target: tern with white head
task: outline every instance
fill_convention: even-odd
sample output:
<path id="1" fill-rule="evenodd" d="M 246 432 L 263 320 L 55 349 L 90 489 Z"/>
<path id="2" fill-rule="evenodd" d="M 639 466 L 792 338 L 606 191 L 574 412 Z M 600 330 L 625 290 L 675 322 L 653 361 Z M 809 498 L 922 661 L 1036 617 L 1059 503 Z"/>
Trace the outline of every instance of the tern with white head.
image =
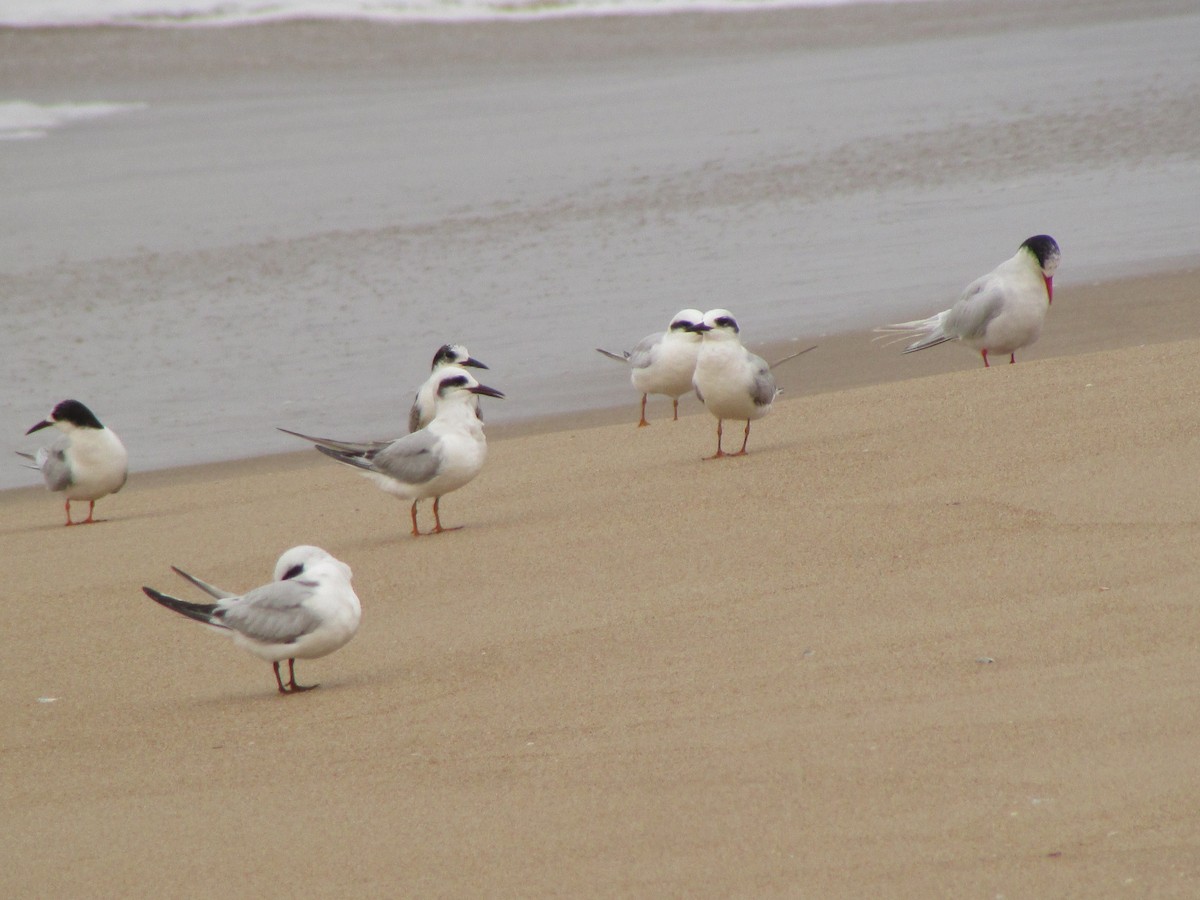
<path id="1" fill-rule="evenodd" d="M 642 339 L 633 349 L 619 354 L 597 347 L 597 353 L 630 366 L 632 384 L 641 394 L 641 416 L 637 427 L 646 427 L 649 423 L 645 416 L 648 394 L 659 394 L 671 397 L 674 411 L 673 420 L 678 421 L 678 399 L 693 389 L 692 381 L 702 338 L 691 327 L 703 322 L 703 314 L 697 309 L 683 309 L 673 317 L 666 331 L 652 334 Z"/>
<path id="2" fill-rule="evenodd" d="M 436 410 L 439 369 L 449 365 L 477 368 L 487 370 L 488 366 L 472 357 L 466 347 L 456 344 L 445 344 L 440 347 L 433 357 L 430 375 L 418 389 L 409 415 L 409 433 L 414 432 L 428 425 L 434 417 Z M 477 415 L 481 418 L 478 397 L 474 397 L 473 404 Z"/>
<path id="3" fill-rule="evenodd" d="M 727 309 L 713 309 L 704 314 L 702 322 L 690 329 L 703 336 L 694 374 L 694 386 L 697 394 L 710 412 L 718 419 L 717 433 L 718 445 L 716 453 L 707 459 L 746 455 L 750 423 L 768 414 L 779 391 L 769 364 L 762 358 L 752 353 L 741 344 L 739 325 Z M 722 450 L 723 423 L 724 419 L 745 420 L 744 439 L 740 450 L 730 455 Z"/>
<path id="4" fill-rule="evenodd" d="M 351 585 L 352 573 L 350 567 L 318 547 L 303 545 L 288 549 L 277 561 L 272 582 L 240 595 L 222 590 L 173 567 L 178 574 L 216 599 L 215 603 L 204 604 L 188 602 L 144 586 L 144 593 L 164 607 L 229 634 L 235 643 L 271 664 L 279 693 L 288 694 L 310 690 L 318 685 L 302 686 L 295 681 L 294 660 L 324 657 L 345 645 L 356 634 L 361 618 L 361 604 Z M 287 660 L 289 680 L 285 684 L 280 673 L 280 662 Z"/>
<path id="5" fill-rule="evenodd" d="M 467 370 L 457 366 L 444 366 L 438 372 L 436 412 L 429 425 L 396 440 L 355 443 L 309 436 L 285 429 L 278 430 L 314 443 L 319 451 L 371 479 L 383 490 L 405 500 L 411 500 L 412 535 L 419 536 L 417 506 L 421 499 L 432 498 L 435 524 L 431 534 L 456 529 L 443 527 L 440 521 L 439 502 L 441 497 L 466 485 L 480 472 L 486 458 L 487 447 L 482 424 L 471 403 L 476 396 L 505 397 L 499 390 L 480 384 Z"/>

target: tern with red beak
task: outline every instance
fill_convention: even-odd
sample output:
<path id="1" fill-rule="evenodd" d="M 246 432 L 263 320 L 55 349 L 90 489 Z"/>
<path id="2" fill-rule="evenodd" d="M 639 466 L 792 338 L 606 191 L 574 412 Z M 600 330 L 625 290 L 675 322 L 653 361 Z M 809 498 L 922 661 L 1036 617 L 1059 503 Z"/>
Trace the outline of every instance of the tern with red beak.
<path id="1" fill-rule="evenodd" d="M 902 351 L 907 354 L 956 339 L 980 352 L 985 366 L 989 366 L 989 354 L 1010 355 L 1010 363 L 1015 363 L 1015 352 L 1031 345 L 1038 339 L 1053 296 L 1053 278 L 1061 256 L 1060 248 L 1052 237 L 1043 234 L 1031 237 L 1022 243 L 1016 254 L 992 271 L 968 285 L 962 296 L 951 308 L 929 318 L 881 327 L 876 332 L 919 338 Z"/>

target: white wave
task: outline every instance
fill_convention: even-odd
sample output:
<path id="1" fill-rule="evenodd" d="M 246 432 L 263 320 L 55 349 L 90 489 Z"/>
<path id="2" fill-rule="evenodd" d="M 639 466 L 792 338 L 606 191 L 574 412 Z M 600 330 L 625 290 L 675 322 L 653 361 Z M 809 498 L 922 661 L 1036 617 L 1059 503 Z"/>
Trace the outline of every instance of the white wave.
<path id="1" fill-rule="evenodd" d="M 0 0 L 0 26 L 21 27 L 50 27 L 106 25 L 149 26 L 224 26 L 301 19 L 335 20 L 344 19 L 388 21 L 468 21 L 506 19 L 537 19 L 586 15 L 641 14 L 693 11 L 728 11 L 794 7 L 834 6 L 861 3 L 917 2 L 921 0 Z"/>
<path id="2" fill-rule="evenodd" d="M 0 140 L 24 140 L 44 137 L 53 129 L 66 126 L 76 122 L 92 120 L 112 115 L 144 108 L 144 103 L 74 103 L 40 104 L 22 101 L 0 101 Z"/>

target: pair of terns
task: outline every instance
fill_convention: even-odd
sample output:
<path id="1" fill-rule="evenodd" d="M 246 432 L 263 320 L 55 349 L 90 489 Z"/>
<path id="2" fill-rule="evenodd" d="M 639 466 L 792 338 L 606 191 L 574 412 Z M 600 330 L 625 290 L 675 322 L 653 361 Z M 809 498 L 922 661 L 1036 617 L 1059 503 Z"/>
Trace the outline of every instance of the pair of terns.
<path id="1" fill-rule="evenodd" d="M 435 355 L 430 376 L 418 390 L 409 418 L 410 433 L 395 440 L 352 442 L 315 437 L 284 429 L 278 430 L 314 443 L 317 450 L 374 481 L 383 490 L 411 503 L 412 535 L 421 536 L 416 511 L 421 499 L 433 498 L 434 534 L 449 530 L 440 523 L 439 501 L 442 496 L 466 485 L 480 472 L 488 451 L 478 404 L 479 395 L 503 399 L 504 393 L 479 383 L 465 368 L 488 368 L 459 345 L 444 345 Z"/>
<path id="2" fill-rule="evenodd" d="M 633 387 L 642 394 L 639 427 L 647 426 L 645 410 L 649 393 L 671 396 L 677 421 L 679 397 L 693 389 L 718 421 L 718 456 L 745 454 L 750 422 L 767 414 L 778 391 L 770 372 L 773 367 L 741 345 L 737 323 L 725 309 L 702 314 L 694 308 L 677 312 L 666 331 L 647 336 L 630 351 L 619 354 L 599 349 L 605 356 L 630 365 Z M 916 338 L 903 352 L 908 353 L 956 340 L 979 351 L 985 366 L 990 366 L 989 354 L 1007 354 L 1015 363 L 1015 353 L 1037 341 L 1053 296 L 1053 278 L 1062 255 L 1059 246 L 1051 235 L 1033 235 L 1021 244 L 1014 256 L 968 285 L 955 305 L 929 318 L 885 326 L 876 332 Z M 747 421 L 742 448 L 735 454 L 725 454 L 721 447 L 722 421 L 727 418 Z"/>
<path id="3" fill-rule="evenodd" d="M 666 331 L 647 336 L 630 351 L 620 354 L 597 348 L 604 356 L 629 364 L 633 386 L 642 393 L 640 427 L 646 426 L 645 410 L 648 394 L 663 394 L 673 398 L 674 420 L 678 420 L 678 399 L 692 389 L 717 420 L 718 451 L 708 459 L 745 455 L 751 421 L 761 418 L 769 412 L 779 391 L 771 371 L 773 366 L 741 345 L 739 324 L 728 310 L 716 309 L 703 313 L 696 309 L 684 309 L 675 315 Z M 723 422 L 726 418 L 746 422 L 741 450 L 727 454 L 722 448 Z M 798 353 L 774 364 L 794 358 Z"/>

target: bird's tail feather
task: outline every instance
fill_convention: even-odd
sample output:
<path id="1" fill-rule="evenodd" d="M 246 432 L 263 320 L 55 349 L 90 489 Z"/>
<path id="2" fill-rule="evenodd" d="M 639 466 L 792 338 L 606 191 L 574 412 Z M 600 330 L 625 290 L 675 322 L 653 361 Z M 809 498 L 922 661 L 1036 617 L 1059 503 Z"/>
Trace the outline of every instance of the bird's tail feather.
<path id="1" fill-rule="evenodd" d="M 32 461 L 36 461 L 36 457 L 32 454 L 20 451 L 15 451 L 17 455 L 24 458 Z M 36 470 L 41 468 L 37 465 L 32 465 L 24 464 L 24 467 Z"/>
<path id="2" fill-rule="evenodd" d="M 899 341 L 914 338 L 918 338 L 901 352 L 906 353 L 914 352 L 954 339 L 941 330 L 949 309 L 928 318 L 883 326 L 873 329 L 879 336 L 876 341 L 890 336 L 894 339 L 886 342 L 885 347 Z"/>
<path id="3" fill-rule="evenodd" d="M 146 595 L 163 606 L 185 616 L 209 625 L 221 628 L 227 627 L 214 617 L 214 613 L 217 608 L 216 604 L 200 604 L 184 601 L 158 591 L 149 587 L 143 586 L 143 590 Z"/>
<path id="4" fill-rule="evenodd" d="M 371 469 L 371 461 L 360 454 L 350 453 L 322 444 L 317 444 L 316 449 L 320 452 L 341 463 L 360 469 Z"/>
<path id="5" fill-rule="evenodd" d="M 319 448 L 323 447 L 344 453 L 361 455 L 371 453 L 389 445 L 392 441 L 349 442 L 311 436 L 281 428 L 276 429 L 282 432 L 306 440 L 314 444 Z"/>
<path id="6" fill-rule="evenodd" d="M 631 355 L 627 350 L 620 354 L 619 354 L 600 348 L 596 348 L 597 352 L 611 359 L 621 363 L 628 363 Z"/>
<path id="7" fill-rule="evenodd" d="M 793 353 L 769 364 L 769 369 L 773 370 L 777 367 L 799 356 L 816 349 L 818 345 L 814 345 Z"/>
<path id="8" fill-rule="evenodd" d="M 224 590 L 216 587 L 172 565 L 172 570 L 198 588 L 216 599 L 227 599 L 238 595 Z"/>

